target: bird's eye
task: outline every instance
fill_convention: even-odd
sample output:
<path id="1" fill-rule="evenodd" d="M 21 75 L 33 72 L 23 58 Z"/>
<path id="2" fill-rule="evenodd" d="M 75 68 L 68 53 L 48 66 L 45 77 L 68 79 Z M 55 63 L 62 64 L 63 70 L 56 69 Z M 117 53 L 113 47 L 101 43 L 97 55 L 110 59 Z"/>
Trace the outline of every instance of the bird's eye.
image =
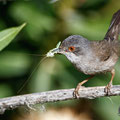
<path id="1" fill-rule="evenodd" d="M 75 47 L 73 46 L 71 46 L 68 48 L 70 52 L 73 52 L 75 49 Z"/>

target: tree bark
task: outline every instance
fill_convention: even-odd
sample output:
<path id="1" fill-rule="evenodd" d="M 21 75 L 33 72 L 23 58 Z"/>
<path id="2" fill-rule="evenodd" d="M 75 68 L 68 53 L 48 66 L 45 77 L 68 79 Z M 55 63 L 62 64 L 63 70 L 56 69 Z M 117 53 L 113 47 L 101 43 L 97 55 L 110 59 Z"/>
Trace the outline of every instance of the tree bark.
<path id="1" fill-rule="evenodd" d="M 73 93 L 74 89 L 63 89 L 61 90 L 56 90 L 44 92 L 28 94 L 24 95 L 15 96 L 11 97 L 3 98 L 0 99 L 0 114 L 2 114 L 6 111 L 4 110 L 14 109 L 20 106 L 26 106 L 30 108 L 32 108 L 29 106 L 37 104 L 41 103 L 40 104 L 52 102 L 63 101 L 67 100 L 76 99 L 73 95 Z M 105 86 L 97 87 L 83 87 L 85 88 L 81 87 L 81 89 L 79 91 L 80 96 L 79 97 L 78 99 L 83 98 L 90 99 L 99 98 L 97 97 L 112 96 L 116 96 L 120 95 L 120 85 L 114 85 L 116 86 L 112 86 L 112 89 L 111 87 L 109 95 L 104 92 L 104 90 Z"/>

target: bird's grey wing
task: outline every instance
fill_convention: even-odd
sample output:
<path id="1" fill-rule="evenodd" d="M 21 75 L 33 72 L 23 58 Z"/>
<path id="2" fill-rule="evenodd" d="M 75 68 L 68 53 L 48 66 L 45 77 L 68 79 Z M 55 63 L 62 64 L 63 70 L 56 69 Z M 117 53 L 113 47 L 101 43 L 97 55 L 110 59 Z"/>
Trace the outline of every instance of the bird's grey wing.
<path id="1" fill-rule="evenodd" d="M 93 41 L 91 45 L 92 47 L 93 52 L 94 52 L 96 57 L 101 61 L 105 61 L 108 60 L 112 53 L 112 48 L 111 50 L 110 43 L 107 41 L 102 41 L 104 40 L 100 41 Z"/>
<path id="2" fill-rule="evenodd" d="M 104 38 L 106 40 L 112 40 L 110 41 L 118 40 L 118 37 L 120 33 L 120 10 L 118 10 L 113 16 L 108 30 Z"/>
<path id="3" fill-rule="evenodd" d="M 112 46 L 112 51 L 116 54 L 118 54 L 116 55 L 120 57 L 120 41 L 119 40 L 114 42 L 113 42 L 111 46 Z"/>

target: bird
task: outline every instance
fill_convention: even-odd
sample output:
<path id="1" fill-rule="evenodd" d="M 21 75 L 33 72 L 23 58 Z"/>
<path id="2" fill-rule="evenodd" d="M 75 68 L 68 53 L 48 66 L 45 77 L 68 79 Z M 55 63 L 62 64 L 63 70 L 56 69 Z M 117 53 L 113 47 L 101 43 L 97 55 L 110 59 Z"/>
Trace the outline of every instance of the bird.
<path id="1" fill-rule="evenodd" d="M 90 75 L 90 77 L 84 80 L 78 84 L 74 91 L 74 96 L 78 98 L 80 96 L 78 92 L 80 88 L 85 83 L 92 78 L 97 74 L 109 72 L 111 73 L 111 79 L 110 81 L 105 88 L 106 95 L 110 93 L 110 89 L 112 86 L 112 82 L 114 78 L 115 74 L 115 69 L 114 67 L 120 55 L 120 43 L 118 39 L 120 32 L 120 10 L 117 11 L 117 12 L 113 14 L 112 20 L 111 20 L 109 28 L 103 40 L 93 41 L 91 41 L 85 38 L 80 35 L 72 35 L 68 37 L 64 40 L 62 42 L 58 48 L 53 51 L 56 53 L 57 53 L 65 55 L 70 62 L 76 67 L 78 71 L 82 72 L 87 75 Z"/>

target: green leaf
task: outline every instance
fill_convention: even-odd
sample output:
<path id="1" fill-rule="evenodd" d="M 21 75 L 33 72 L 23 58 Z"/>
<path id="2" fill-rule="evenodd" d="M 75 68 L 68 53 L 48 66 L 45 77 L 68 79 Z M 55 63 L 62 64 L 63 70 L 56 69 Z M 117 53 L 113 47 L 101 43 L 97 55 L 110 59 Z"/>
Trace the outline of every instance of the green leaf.
<path id="1" fill-rule="evenodd" d="M 21 26 L 9 28 L 0 32 L 0 51 L 8 45 L 16 36 L 26 24 L 27 23 L 22 24 Z"/>

